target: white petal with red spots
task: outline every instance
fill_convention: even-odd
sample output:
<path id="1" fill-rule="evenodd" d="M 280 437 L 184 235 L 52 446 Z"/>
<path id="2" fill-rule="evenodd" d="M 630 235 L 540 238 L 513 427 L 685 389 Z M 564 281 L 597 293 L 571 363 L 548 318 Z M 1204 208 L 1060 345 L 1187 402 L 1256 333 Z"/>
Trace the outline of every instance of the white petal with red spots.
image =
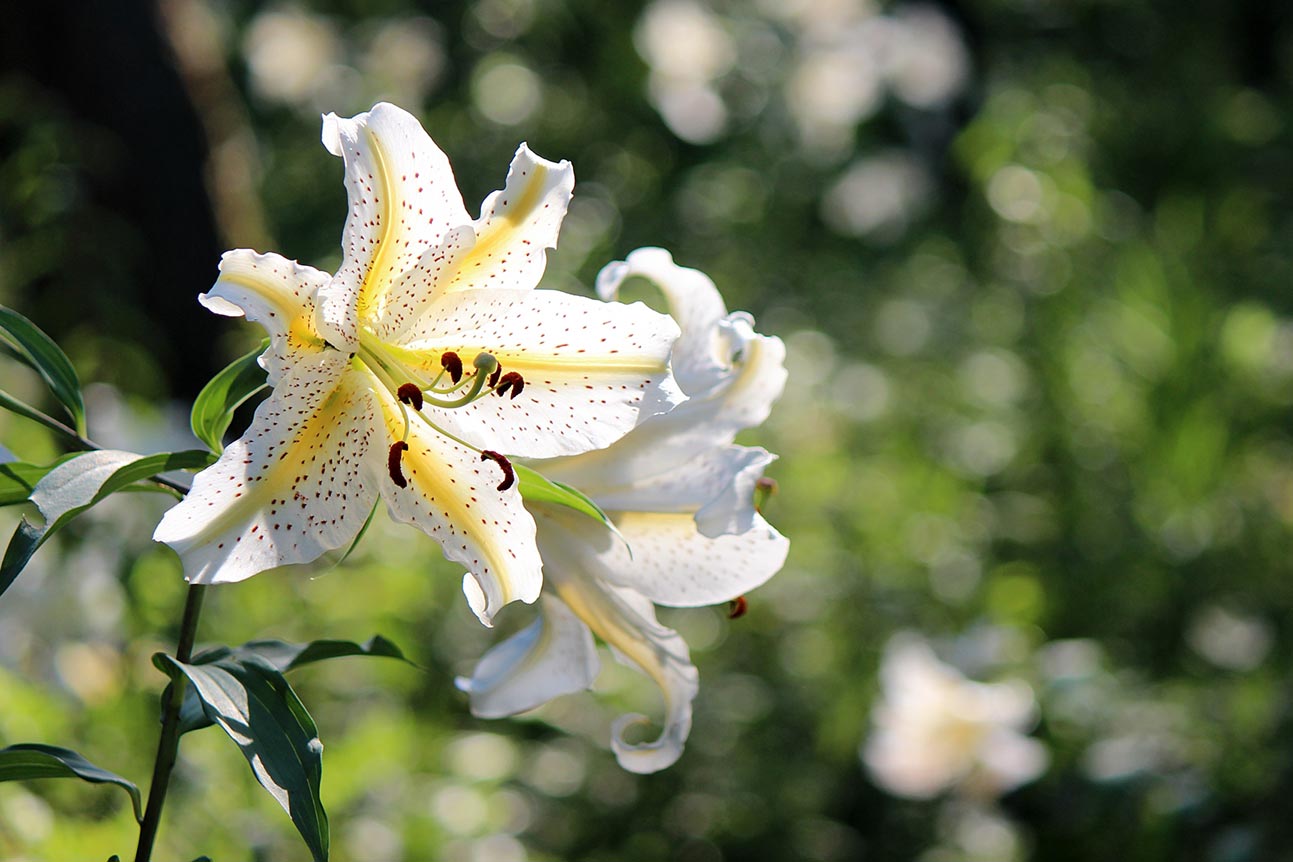
<path id="1" fill-rule="evenodd" d="M 287 367 L 272 396 L 260 405 L 247 432 L 227 448 L 215 464 L 198 474 L 186 498 L 166 513 L 153 537 L 172 546 L 182 557 L 186 578 L 193 583 L 235 582 L 280 565 L 310 561 L 353 540 L 367 518 L 377 494 L 378 468 L 372 460 L 377 432 L 372 394 L 352 370 L 346 355 L 333 351 Z"/>

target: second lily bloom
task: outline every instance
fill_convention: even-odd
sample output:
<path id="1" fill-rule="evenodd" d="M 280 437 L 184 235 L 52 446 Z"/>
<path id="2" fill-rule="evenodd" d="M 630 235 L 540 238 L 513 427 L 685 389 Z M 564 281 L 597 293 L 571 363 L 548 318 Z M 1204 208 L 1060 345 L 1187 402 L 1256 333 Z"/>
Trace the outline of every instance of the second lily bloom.
<path id="1" fill-rule="evenodd" d="M 528 503 L 536 519 L 545 577 L 540 616 L 532 625 L 490 650 L 459 686 L 470 693 L 473 713 L 483 717 L 500 717 L 531 709 L 557 696 L 591 687 L 600 666 L 593 635 L 609 645 L 617 659 L 643 672 L 660 688 L 664 702 L 663 729 L 654 741 L 628 742 L 625 730 L 647 720 L 641 715 L 623 715 L 612 727 L 611 744 L 622 766 L 634 772 L 654 772 L 677 761 L 689 732 L 698 676 L 681 635 L 657 621 L 654 605 L 693 607 L 727 602 L 762 584 L 782 567 L 790 544 L 755 510 L 756 486 L 774 456 L 760 448 L 733 445 L 737 432 L 761 424 L 785 386 L 784 347 L 779 339 L 758 334 L 749 315 L 728 312 L 713 282 L 701 272 L 677 266 L 662 249 L 641 249 L 603 269 L 596 286 L 602 298 L 614 298 L 627 278 L 642 276 L 659 287 L 682 332 L 673 353 L 673 369 L 687 400 L 671 412 L 649 418 L 615 444 L 602 450 L 532 464 L 548 477 L 581 489 L 609 514 L 618 532 L 566 508 Z"/>

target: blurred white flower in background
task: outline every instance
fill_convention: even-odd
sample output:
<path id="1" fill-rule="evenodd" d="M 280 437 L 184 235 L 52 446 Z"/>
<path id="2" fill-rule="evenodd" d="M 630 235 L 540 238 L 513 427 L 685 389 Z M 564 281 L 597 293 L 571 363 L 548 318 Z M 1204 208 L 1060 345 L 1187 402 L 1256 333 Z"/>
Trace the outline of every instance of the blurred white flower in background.
<path id="1" fill-rule="evenodd" d="M 252 91 L 263 101 L 284 104 L 310 114 L 353 102 L 366 104 L 383 100 L 406 104 L 421 104 L 439 83 L 448 64 L 441 26 L 430 17 L 416 16 L 375 20 L 355 33 L 345 32 L 330 18 L 294 5 L 273 5 L 258 13 L 249 23 L 242 44 Z"/>
<path id="2" fill-rule="evenodd" d="M 913 220 L 922 213 L 933 197 L 934 185 L 927 169 L 909 153 L 898 149 L 859 159 L 845 171 L 826 192 L 821 202 L 821 213 L 824 221 L 838 233 L 847 236 L 865 236 L 882 241 L 890 241 L 899 238 Z"/>
<path id="3" fill-rule="evenodd" d="M 697 0 L 657 0 L 646 7 L 635 31 L 635 45 L 650 68 L 647 84 L 648 95 L 668 127 L 682 140 L 701 144 L 713 142 L 727 132 L 732 105 L 724 100 L 724 80 L 739 77 L 743 99 L 751 100 L 750 87 L 763 88 L 751 101 L 760 105 L 778 89 L 807 154 L 824 161 L 843 160 L 854 148 L 854 128 L 878 111 L 889 94 L 915 109 L 938 109 L 948 104 L 964 89 L 971 71 L 970 56 L 956 24 L 934 5 L 908 4 L 888 14 L 868 0 L 804 0 L 766 3 L 717 11 Z M 770 73 L 760 57 L 770 52 L 766 38 L 734 38 L 748 33 L 774 33 L 792 59 Z"/>
<path id="4" fill-rule="evenodd" d="M 1017 679 L 991 684 L 973 682 L 937 659 L 927 642 L 912 634 L 898 634 L 886 646 L 880 673 L 882 692 L 872 714 L 873 729 L 861 749 L 862 760 L 877 784 L 894 795 L 925 800 L 954 788 L 972 797 L 993 798 L 1041 776 L 1049 762 L 1049 754 L 1040 742 L 1023 735 L 1037 720 L 1037 705 L 1030 686 Z"/>
<path id="5" fill-rule="evenodd" d="M 342 61 L 344 46 L 331 20 L 295 6 L 276 6 L 259 13 L 248 26 L 243 43 L 243 52 L 247 62 L 252 89 L 262 99 L 299 106 L 311 105 L 325 99 L 336 75 L 336 68 Z"/>
<path id="6" fill-rule="evenodd" d="M 634 32 L 634 41 L 639 53 L 650 66 L 647 89 L 649 98 L 671 130 L 681 139 L 690 143 L 710 143 L 721 136 L 727 125 L 727 107 L 714 86 L 735 64 L 736 49 L 723 21 L 705 6 L 690 0 L 661 0 L 647 7 Z"/>

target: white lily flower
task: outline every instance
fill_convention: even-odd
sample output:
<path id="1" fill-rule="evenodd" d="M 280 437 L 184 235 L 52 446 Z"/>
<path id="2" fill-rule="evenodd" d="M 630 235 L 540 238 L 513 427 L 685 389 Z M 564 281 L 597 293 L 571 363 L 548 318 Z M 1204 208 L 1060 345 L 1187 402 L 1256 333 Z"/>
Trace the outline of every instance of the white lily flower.
<path id="1" fill-rule="evenodd" d="M 862 759 L 875 781 L 893 795 L 927 800 L 954 786 L 973 795 L 995 797 L 1037 778 L 1045 771 L 1050 757 L 1041 742 L 1024 735 L 1037 721 L 1037 707 L 1031 688 L 1020 679 L 990 684 L 972 682 L 953 668 L 939 661 L 927 643 L 911 635 L 898 635 L 887 645 L 880 671 L 882 695 L 872 714 L 873 728 L 861 751 Z"/>
<path id="2" fill-rule="evenodd" d="M 618 660 L 642 671 L 661 688 L 665 708 L 662 733 L 644 744 L 625 741 L 625 729 L 648 720 L 642 715 L 622 715 L 613 725 L 611 744 L 622 767 L 644 774 L 670 766 L 681 754 L 691 726 L 691 704 L 697 692 L 698 676 L 683 638 L 657 621 L 653 604 L 688 607 L 731 601 L 764 582 L 783 566 L 790 544 L 754 509 L 755 485 L 774 456 L 762 449 L 731 445 L 738 431 L 762 423 L 785 385 L 784 347 L 779 339 L 757 334 L 748 314 L 729 314 L 712 280 L 698 271 L 677 266 L 663 249 L 641 249 L 601 271 L 597 291 L 605 300 L 615 297 L 626 279 L 641 275 L 660 287 L 682 332 L 673 352 L 673 374 L 689 399 L 668 414 L 652 416 L 608 449 L 541 462 L 544 475 L 579 488 L 603 508 L 618 529 L 620 537 L 590 517 L 552 505 L 532 503 L 546 578 L 540 616 L 531 626 L 487 652 L 470 678 L 459 678 L 458 686 L 470 693 L 472 713 L 480 717 L 503 717 L 535 707 L 557 696 L 590 687 L 600 668 L 593 635 L 607 643 Z"/>
<path id="3" fill-rule="evenodd" d="M 487 196 L 475 221 L 467 214 L 446 157 L 408 112 L 382 103 L 368 112 L 346 120 L 330 114 L 323 118 L 323 144 L 344 162 L 350 209 L 343 236 L 344 259 L 335 277 L 276 255 L 240 250 L 225 253 L 216 285 L 199 299 L 214 312 L 259 322 L 271 334 L 271 345 L 260 359 L 274 388 L 243 437 L 228 447 L 216 464 L 199 474 L 188 497 L 165 515 L 154 536 L 179 551 L 190 583 L 230 583 L 283 564 L 308 562 L 353 540 L 379 496 L 396 520 L 414 525 L 437 540 L 448 558 L 468 568 L 467 595 L 484 623 L 510 600 L 534 601 L 540 590 L 541 568 L 532 519 L 523 506 L 507 456 L 546 457 L 578 453 L 612 444 L 644 417 L 670 408 L 680 398 L 666 366 L 678 330 L 672 320 L 641 305 L 612 304 L 534 288 L 542 275 L 572 193 L 571 164 L 545 161 L 520 145 L 503 189 Z"/>

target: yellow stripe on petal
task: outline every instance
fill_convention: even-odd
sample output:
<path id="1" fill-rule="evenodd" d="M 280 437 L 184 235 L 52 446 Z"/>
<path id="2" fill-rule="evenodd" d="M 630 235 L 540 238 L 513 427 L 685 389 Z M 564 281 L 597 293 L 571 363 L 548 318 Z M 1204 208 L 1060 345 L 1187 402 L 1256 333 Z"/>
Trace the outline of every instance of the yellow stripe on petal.
<path id="1" fill-rule="evenodd" d="M 633 714 L 619 717 L 612 730 L 612 746 L 622 767 L 631 771 L 647 774 L 664 768 L 678 760 L 691 727 L 691 704 L 698 690 L 698 673 L 690 661 L 687 645 L 677 632 L 659 623 L 650 601 L 636 592 L 612 585 L 600 577 L 600 549 L 615 542 L 611 539 L 590 543 L 582 528 L 572 531 L 567 528 L 573 522 L 568 513 L 541 506 L 539 541 L 547 567 L 545 590 L 551 589 L 602 641 L 612 647 L 617 660 L 637 667 L 659 687 L 664 701 L 664 722 L 658 739 L 636 745 L 623 740 L 623 730 L 632 725 L 650 723 L 645 716 Z"/>
<path id="2" fill-rule="evenodd" d="M 639 304 L 629 306 L 577 297 L 554 291 L 497 290 L 449 294 L 436 302 L 402 348 L 391 347 L 391 354 L 423 375 L 439 371 L 440 355 L 451 350 L 468 362 L 482 351 L 499 359 L 505 372 L 519 372 L 525 381 L 522 393 L 515 398 L 486 395 L 464 407 L 450 410 L 428 407 L 428 415 L 448 431 L 479 446 L 523 457 L 550 457 L 580 453 L 610 445 L 647 416 L 669 410 L 681 397 L 668 372 L 668 356 L 679 331 L 671 319 Z"/>
<path id="3" fill-rule="evenodd" d="M 330 152 L 344 159 L 350 210 L 343 237 L 344 259 L 334 281 L 322 291 L 320 323 L 324 333 L 336 346 L 351 345 L 358 337 L 360 322 L 370 323 L 381 319 L 392 283 L 418 262 L 425 252 L 440 245 L 449 231 L 470 224 L 448 161 L 412 115 L 395 106 L 381 102 L 370 111 L 347 119 L 331 114 L 324 117 L 323 140 Z"/>
<path id="4" fill-rule="evenodd" d="M 554 163 L 538 157 L 523 143 L 514 157 L 503 189 L 492 193 L 482 204 L 481 216 L 474 224 L 476 240 L 474 246 L 459 262 L 456 275 L 446 283 L 446 292 L 486 288 L 532 289 L 539 283 L 546 267 L 546 249 L 554 246 L 571 197 L 574 183 L 573 169 L 568 161 Z"/>
<path id="5" fill-rule="evenodd" d="M 390 392 L 381 388 L 378 393 L 389 444 L 405 439 L 409 448 L 399 454 L 399 471 L 406 484 L 403 488 L 395 481 L 394 470 L 381 483 L 381 491 L 394 520 L 415 525 L 439 543 L 446 558 L 466 566 L 486 599 L 478 613 L 487 625 L 502 606 L 514 600 L 533 602 L 540 592 L 542 563 L 535 544 L 533 519 L 524 508 L 517 486 L 498 491 L 503 475 L 498 464 L 482 459 L 479 452 L 457 443 L 424 422 L 420 414 L 412 413 L 407 438 L 404 433 L 406 415 Z"/>
<path id="6" fill-rule="evenodd" d="M 271 337 L 271 346 L 264 361 L 272 383 L 277 380 L 289 356 L 320 353 L 327 345 L 314 326 L 314 313 L 318 290 L 332 280 L 330 275 L 274 254 L 263 254 L 241 249 L 224 253 L 220 265 L 220 275 L 211 290 L 200 296 L 201 303 L 214 312 L 231 316 L 244 315 L 248 320 L 260 323 Z"/>
<path id="7" fill-rule="evenodd" d="M 227 448 L 215 465 L 199 473 L 188 496 L 164 516 L 153 537 L 173 547 L 182 557 L 187 579 L 195 584 L 239 581 L 264 570 L 291 563 L 307 562 L 352 540 L 364 522 L 376 496 L 370 450 L 375 433 L 372 398 L 360 376 L 349 372 L 349 358 L 335 352 L 319 361 L 290 367 L 271 397 L 260 405 L 247 432 Z"/>

